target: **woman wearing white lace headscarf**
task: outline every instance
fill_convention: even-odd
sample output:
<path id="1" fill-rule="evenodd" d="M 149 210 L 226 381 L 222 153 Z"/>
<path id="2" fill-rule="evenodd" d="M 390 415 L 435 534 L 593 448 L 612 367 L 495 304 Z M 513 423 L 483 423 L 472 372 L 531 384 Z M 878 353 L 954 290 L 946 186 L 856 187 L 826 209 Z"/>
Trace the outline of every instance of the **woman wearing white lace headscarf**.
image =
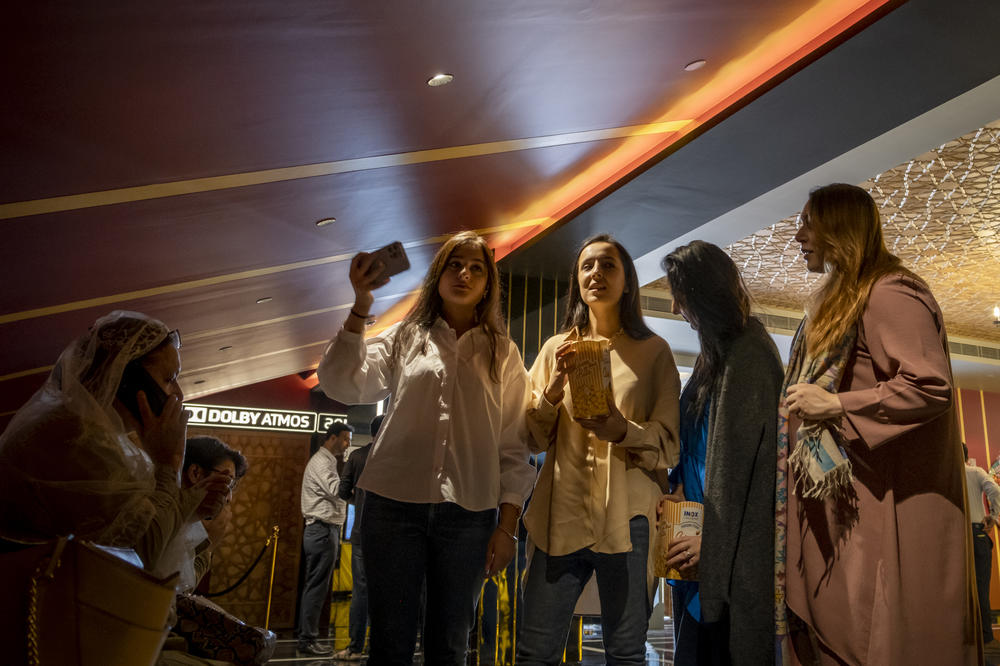
<path id="1" fill-rule="evenodd" d="M 115 311 L 97 320 L 90 330 L 65 349 L 41 389 L 20 409 L 0 438 L 0 537 L 31 543 L 70 534 L 102 544 L 134 548 L 149 569 L 156 565 L 168 541 L 195 516 L 207 494 L 226 494 L 225 482 L 214 478 L 200 487 L 181 492 L 177 478 L 184 454 L 186 416 L 181 406 L 183 395 L 176 381 L 180 369 L 179 336 L 157 320 L 135 312 Z M 123 382 L 123 375 L 141 380 Z"/>

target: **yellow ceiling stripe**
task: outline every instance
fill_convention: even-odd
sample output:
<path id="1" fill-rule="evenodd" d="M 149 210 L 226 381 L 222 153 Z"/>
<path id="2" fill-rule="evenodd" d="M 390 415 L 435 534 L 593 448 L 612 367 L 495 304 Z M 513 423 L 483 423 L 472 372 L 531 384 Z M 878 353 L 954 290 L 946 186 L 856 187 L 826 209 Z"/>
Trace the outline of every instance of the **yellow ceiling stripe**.
<path id="1" fill-rule="evenodd" d="M 182 334 L 184 342 L 226 335 L 237 332 L 285 322 L 346 309 L 353 307 L 353 302 L 293 314 L 270 319 L 253 322 L 221 329 L 208 330 L 191 334 Z M 400 299 L 418 293 L 418 291 L 411 291 L 376 297 L 375 302 Z"/>
<path id="2" fill-rule="evenodd" d="M 320 258 L 205 278 L 121 293 L 0 315 L 0 325 L 35 318 L 144 298 L 260 277 L 348 260 L 354 256 L 354 251 Z M 514 222 L 475 230 L 482 235 L 514 229 L 537 226 L 548 222 L 548 217 Z M 443 243 L 452 234 L 445 234 L 403 243 L 409 248 Z"/>
<path id="3" fill-rule="evenodd" d="M 45 366 L 17 372 L 4 375 L 0 375 L 0 382 L 16 379 L 22 377 L 43 373 L 47 373 L 53 369 L 53 365 Z"/>
<path id="4" fill-rule="evenodd" d="M 352 257 L 351 252 L 336 255 L 282 265 L 187 281 L 139 290 L 132 291 L 17 312 L 0 315 L 0 325 L 23 320 L 116 303 L 123 301 L 133 300 L 247 279 L 261 277 L 278 273 L 338 262 Z"/>
<path id="5" fill-rule="evenodd" d="M 342 160 L 154 184 L 18 202 L 0 204 L 0 220 L 184 195 L 389 167 L 402 166 L 604 140 L 674 132 L 684 128 L 692 120 L 676 120 L 647 124 L 529 138 L 498 141 L 377 156 Z"/>

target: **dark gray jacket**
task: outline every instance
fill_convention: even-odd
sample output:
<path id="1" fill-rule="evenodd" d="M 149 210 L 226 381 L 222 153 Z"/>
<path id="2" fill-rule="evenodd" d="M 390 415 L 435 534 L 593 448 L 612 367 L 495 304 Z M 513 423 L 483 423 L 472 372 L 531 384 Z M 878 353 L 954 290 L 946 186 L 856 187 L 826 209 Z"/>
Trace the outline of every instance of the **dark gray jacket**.
<path id="1" fill-rule="evenodd" d="M 337 495 L 342 499 L 352 502 L 355 507 L 355 515 L 352 529 L 348 539 L 354 543 L 358 543 L 360 539 L 363 508 L 364 503 L 365 491 L 356 485 L 364 469 L 371 446 L 370 443 L 351 452 L 345 464 L 341 478 L 341 483 Z"/>
<path id="2" fill-rule="evenodd" d="M 774 663 L 774 518 L 778 404 L 783 378 L 782 366 L 775 343 L 755 319 L 743 334 L 732 342 L 712 397 L 707 445 L 704 523 L 699 571 L 702 623 L 714 623 L 723 635 L 728 634 L 730 664 L 753 666 Z"/>

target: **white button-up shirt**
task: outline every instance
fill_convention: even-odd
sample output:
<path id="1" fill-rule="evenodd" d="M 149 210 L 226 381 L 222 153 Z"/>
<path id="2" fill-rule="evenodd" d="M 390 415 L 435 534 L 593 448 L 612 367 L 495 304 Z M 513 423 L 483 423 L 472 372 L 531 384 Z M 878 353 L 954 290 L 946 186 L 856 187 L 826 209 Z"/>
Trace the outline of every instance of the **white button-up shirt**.
<path id="1" fill-rule="evenodd" d="M 426 350 L 421 351 L 425 332 L 419 331 L 394 365 L 391 360 L 392 343 L 399 324 L 366 340 L 358 334 L 342 329 L 329 345 L 317 371 L 322 389 L 332 398 L 346 404 L 373 403 L 394 396 L 357 486 L 394 500 L 417 503 L 453 502 L 470 511 L 487 510 L 505 502 L 521 507 L 532 489 L 536 472 L 529 462 L 524 416 L 530 397 L 527 374 L 515 344 L 508 339 L 501 340 L 497 351 L 500 362 L 499 383 L 491 381 L 489 343 L 486 334 L 476 327 L 457 338 L 453 330 L 440 318 L 427 332 Z"/>
<path id="2" fill-rule="evenodd" d="M 984 492 L 990 508 L 989 515 L 995 520 L 1000 514 L 1000 489 L 987 472 L 978 466 L 967 464 L 965 466 L 968 505 L 969 509 L 969 518 L 972 523 L 982 523 L 986 515 L 983 499 Z"/>
<path id="3" fill-rule="evenodd" d="M 326 448 L 321 446 L 314 454 L 307 464 L 304 474 L 301 492 L 301 509 L 307 525 L 317 520 L 330 524 L 343 525 L 346 517 L 346 502 L 338 497 L 340 483 L 336 457 Z"/>

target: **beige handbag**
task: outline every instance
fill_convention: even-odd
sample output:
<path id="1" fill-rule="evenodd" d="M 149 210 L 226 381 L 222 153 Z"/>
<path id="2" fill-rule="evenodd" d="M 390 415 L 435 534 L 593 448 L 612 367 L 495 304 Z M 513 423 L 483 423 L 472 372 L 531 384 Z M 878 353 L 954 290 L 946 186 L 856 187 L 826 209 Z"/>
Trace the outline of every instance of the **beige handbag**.
<path id="1" fill-rule="evenodd" d="M 161 580 L 142 570 L 134 551 L 111 549 L 82 542 L 69 538 L 0 555 L 0 575 L 6 594 L 3 602 L 5 621 L 0 622 L 0 642 L 12 664 L 35 666 L 138 666 L 154 663 L 166 636 L 176 576 Z"/>

